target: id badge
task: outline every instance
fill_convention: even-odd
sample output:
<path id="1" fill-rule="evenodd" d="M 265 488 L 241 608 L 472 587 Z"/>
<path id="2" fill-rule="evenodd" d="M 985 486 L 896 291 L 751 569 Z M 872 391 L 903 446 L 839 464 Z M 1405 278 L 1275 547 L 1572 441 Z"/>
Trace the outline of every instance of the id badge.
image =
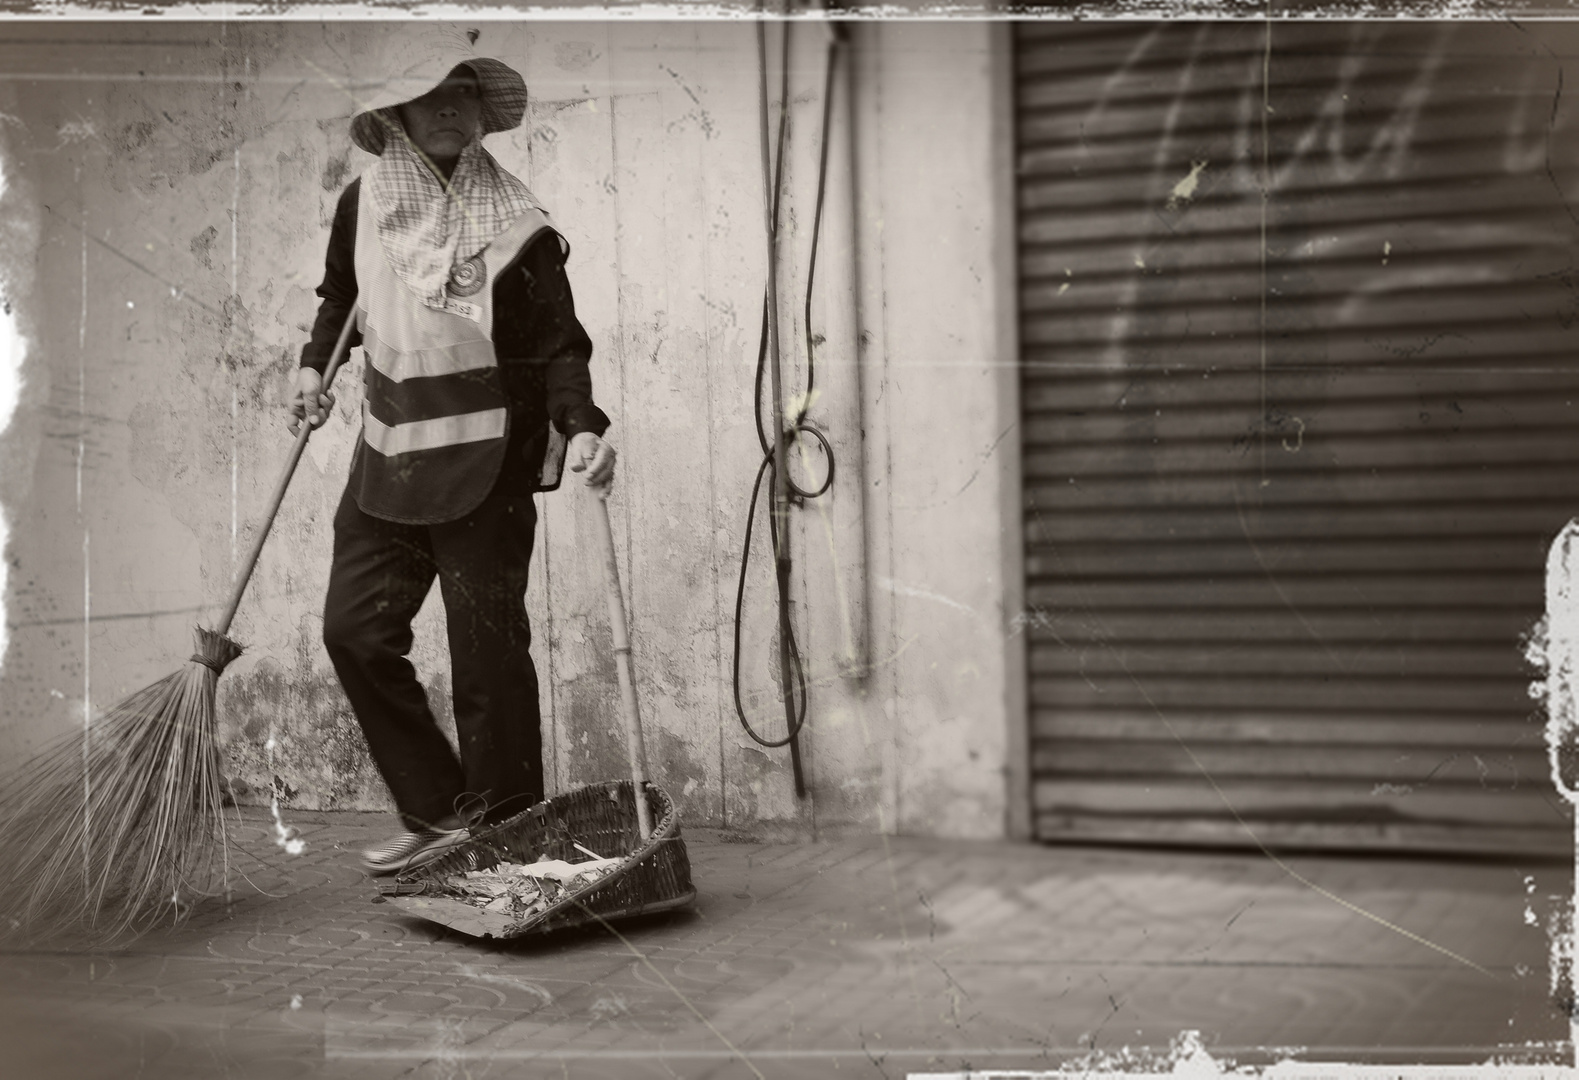
<path id="1" fill-rule="evenodd" d="M 449 298 L 445 301 L 445 310 L 474 322 L 481 323 L 483 319 L 483 306 L 480 304 Z"/>

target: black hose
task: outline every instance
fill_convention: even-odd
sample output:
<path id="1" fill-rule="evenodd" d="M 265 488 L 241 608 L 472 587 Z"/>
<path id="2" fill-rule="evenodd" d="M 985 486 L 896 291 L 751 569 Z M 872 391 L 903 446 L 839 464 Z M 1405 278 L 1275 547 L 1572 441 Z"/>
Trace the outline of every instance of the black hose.
<path id="1" fill-rule="evenodd" d="M 811 311 L 814 277 L 826 189 L 827 168 L 830 143 L 829 134 L 834 81 L 836 52 L 842 40 L 840 27 L 829 43 L 828 60 L 825 66 L 824 99 L 817 193 L 814 215 L 812 240 L 809 258 L 804 310 L 804 330 L 807 358 L 807 377 L 806 394 L 795 421 L 796 428 L 803 422 L 811 404 L 814 387 L 814 352 L 811 328 Z M 830 473 L 832 457 L 830 452 Z"/>
<path id="2" fill-rule="evenodd" d="M 764 456 L 757 472 L 749 502 L 735 608 L 732 678 L 734 703 L 741 726 L 754 741 L 769 748 L 792 744 L 805 722 L 808 695 L 803 663 L 787 613 L 788 605 L 787 584 L 781 580 L 777 598 L 786 638 L 786 654 L 793 672 L 782 672 L 785 690 L 794 706 L 794 719 L 782 739 L 766 739 L 750 726 L 741 700 L 740 661 L 745 588 L 756 508 L 764 477 L 772 484 L 776 478 L 773 442 L 767 437 L 761 407 L 762 389 L 767 357 L 769 302 L 765 294 L 754 385 L 754 413 L 758 440 Z M 814 350 L 811 337 L 811 299 L 826 187 L 832 92 L 836 60 L 843 38 L 841 27 L 829 42 L 816 204 L 804 312 L 807 359 L 807 393 L 797 414 L 785 434 L 786 445 L 808 434 L 819 443 L 829 465 L 822 484 L 811 492 L 800 487 L 786 466 L 785 482 L 797 500 L 818 498 L 832 487 L 836 459 L 829 441 L 822 432 L 805 423 L 814 381 Z M 778 158 L 775 162 L 771 212 L 772 239 L 776 241 L 783 181 L 788 103 L 789 23 L 785 24 L 781 105 L 777 136 Z M 780 551 L 775 515 L 769 514 L 771 550 Z M 775 258 L 778 245 L 770 242 L 769 258 Z"/>

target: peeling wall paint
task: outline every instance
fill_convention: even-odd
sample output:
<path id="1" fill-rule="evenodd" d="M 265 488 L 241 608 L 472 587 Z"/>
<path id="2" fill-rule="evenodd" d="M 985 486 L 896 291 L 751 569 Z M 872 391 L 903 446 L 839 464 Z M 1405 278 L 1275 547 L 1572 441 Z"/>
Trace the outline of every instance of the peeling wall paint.
<path id="1" fill-rule="evenodd" d="M 0 124 L 0 436 L 8 430 L 15 414 L 22 389 L 21 376 L 27 345 L 16 311 L 19 275 L 16 271 L 22 253 L 36 244 L 36 217 L 24 210 L 29 200 L 12 182 L 12 168 L 7 161 L 4 124 Z M 10 517 L 0 507 L 0 554 L 4 551 L 10 532 Z M 10 635 L 7 627 L 0 625 L 0 673 L 4 670 Z M 0 595 L 4 595 L 10 578 L 10 561 L 0 557 Z"/>
<path id="2" fill-rule="evenodd" d="M 1010 293 L 994 272 L 990 135 L 991 29 L 981 25 L 876 25 L 860 28 L 850 83 L 855 137 L 838 109 L 813 308 L 818 392 L 808 414 L 840 458 L 833 491 L 795 511 L 793 613 L 812 689 L 804 749 L 811 799 L 795 799 L 786 751 L 756 746 L 736 723 L 730 679 L 735 587 L 758 448 L 751 400 L 765 269 L 754 26 L 746 23 L 92 24 L 20 29 L 0 89 L 1 130 L 23 204 L 3 233 L 21 321 L 33 336 L 17 419 L 5 438 L 3 504 L 15 523 L 6 600 L 12 646 L 0 679 L 0 750 L 19 756 L 183 662 L 193 621 L 215 619 L 290 445 L 281 404 L 309 326 L 335 199 L 372 160 L 349 144 L 344 78 L 396 64 L 416 34 L 480 30 L 479 50 L 519 66 L 533 94 L 527 126 L 489 138 L 489 149 L 533 188 L 568 238 L 578 312 L 594 341 L 593 380 L 622 460 L 612 503 L 652 772 L 692 823 L 818 832 L 847 829 L 995 836 L 1003 832 L 1005 738 L 999 501 L 1007 496 L 990 461 L 1012 424 L 993 396 L 997 307 Z M 310 441 L 231 633 L 249 648 L 219 683 L 220 730 L 245 800 L 298 808 L 390 807 L 320 642 L 332 518 L 356 435 L 357 379 L 340 382 L 337 416 Z M 544 498 L 528 601 L 543 697 L 546 771 L 552 791 L 625 773 L 625 745 L 588 498 L 573 480 Z M 807 344 L 800 318 L 815 200 L 825 35 L 808 27 L 793 40 L 782 334 L 788 395 L 802 392 Z M 765 522 L 758 516 L 742 634 L 742 696 L 750 710 L 776 711 L 776 624 Z M 412 658 L 442 724 L 451 725 L 441 604 L 436 592 L 418 617 Z M 769 86 L 778 87 L 778 27 L 773 28 Z"/>
<path id="3" fill-rule="evenodd" d="M 1546 613 L 1531 631 L 1526 642 L 1526 659 L 1543 677 L 1530 685 L 1531 697 L 1540 702 L 1546 713 L 1545 735 L 1552 785 L 1569 805 L 1579 805 L 1579 521 L 1569 522 L 1549 548 L 1546 576 Z M 1559 904 L 1550 914 L 1548 932 L 1551 945 L 1550 979 L 1552 999 L 1568 1011 L 1572 1038 L 1579 1046 L 1579 1007 L 1575 1007 L 1574 948 L 1574 917 L 1579 898 L 1579 891 Z M 1533 878 L 1527 884 L 1527 892 L 1534 893 Z M 1579 853 L 1579 832 L 1574 842 Z"/>

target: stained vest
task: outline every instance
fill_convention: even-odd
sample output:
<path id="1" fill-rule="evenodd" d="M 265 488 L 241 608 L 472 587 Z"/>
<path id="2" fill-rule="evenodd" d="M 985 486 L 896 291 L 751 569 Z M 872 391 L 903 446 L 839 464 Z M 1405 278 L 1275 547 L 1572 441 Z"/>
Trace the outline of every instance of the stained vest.
<path id="1" fill-rule="evenodd" d="M 510 409 L 493 344 L 493 286 L 500 275 L 550 222 L 542 212 L 531 209 L 452 275 L 443 311 L 424 305 L 395 273 L 379 243 L 368 183 L 360 189 L 354 257 L 358 284 L 357 317 L 365 356 L 363 428 L 352 472 L 352 492 L 361 510 L 373 516 L 407 524 L 433 524 L 455 520 L 476 509 L 494 485 L 506 454 Z"/>

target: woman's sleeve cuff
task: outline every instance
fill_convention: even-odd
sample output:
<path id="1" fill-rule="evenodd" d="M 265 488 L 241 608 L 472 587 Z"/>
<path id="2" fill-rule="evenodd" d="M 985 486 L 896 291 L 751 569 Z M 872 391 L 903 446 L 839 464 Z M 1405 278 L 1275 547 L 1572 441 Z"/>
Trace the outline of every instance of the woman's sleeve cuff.
<path id="1" fill-rule="evenodd" d="M 567 439 L 588 431 L 601 437 L 608 428 L 611 422 L 601 409 L 589 402 L 569 408 L 556 425 Z"/>

